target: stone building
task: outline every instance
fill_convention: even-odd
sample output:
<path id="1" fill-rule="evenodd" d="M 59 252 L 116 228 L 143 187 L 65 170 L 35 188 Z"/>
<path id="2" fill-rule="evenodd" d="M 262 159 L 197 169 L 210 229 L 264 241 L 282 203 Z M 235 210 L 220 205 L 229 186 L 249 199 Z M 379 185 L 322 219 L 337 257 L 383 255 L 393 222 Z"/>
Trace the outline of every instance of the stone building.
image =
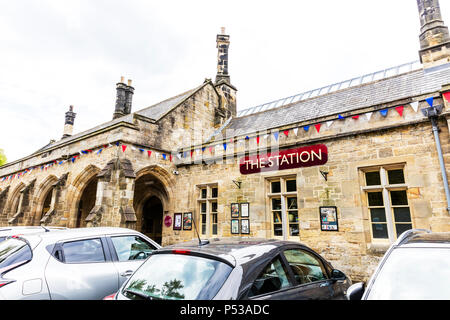
<path id="1" fill-rule="evenodd" d="M 196 229 L 202 238 L 240 236 L 286 239 L 303 242 L 320 253 L 355 280 L 366 280 L 385 251 L 400 233 L 411 228 L 423 228 L 435 231 L 450 231 L 448 181 L 446 167 L 450 167 L 450 37 L 441 17 L 438 0 L 417 0 L 421 25 L 419 61 L 369 74 L 252 108 L 236 111 L 236 88 L 232 85 L 228 69 L 229 36 L 223 30 L 217 37 L 218 59 L 216 80 L 207 79 L 197 87 L 149 107 L 132 112 L 133 86 L 122 79 L 116 86 L 117 98 L 111 121 L 77 134 L 73 130 L 76 115 L 72 106 L 66 114 L 63 136 L 30 155 L 0 167 L 0 225 L 49 225 L 73 227 L 94 226 L 121 226 L 137 229 L 165 245 L 197 238 Z"/>

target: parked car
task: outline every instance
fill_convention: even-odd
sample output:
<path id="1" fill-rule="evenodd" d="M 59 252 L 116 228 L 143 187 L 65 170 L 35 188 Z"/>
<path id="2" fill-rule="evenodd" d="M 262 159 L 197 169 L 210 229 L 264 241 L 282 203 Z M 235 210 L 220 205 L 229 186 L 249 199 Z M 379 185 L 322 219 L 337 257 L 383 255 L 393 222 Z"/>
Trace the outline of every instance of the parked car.
<path id="1" fill-rule="evenodd" d="M 263 300 L 270 299 L 345 299 L 345 292 L 351 283 L 344 273 L 333 268 L 331 264 L 311 249 L 299 243 L 286 241 L 249 238 L 225 238 L 181 243 L 166 247 L 155 251 L 135 272 L 115 295 L 104 298 L 107 300 L 176 299 L 220 300 L 237 299 Z"/>
<path id="2" fill-rule="evenodd" d="M 106 295 L 117 291 L 121 285 L 140 265 L 154 250 L 160 248 L 158 244 L 144 235 L 136 231 L 123 228 L 80 228 L 57 232 L 36 233 L 10 237 L 0 243 L 0 299 L 53 299 L 88 300 L 101 299 Z"/>
<path id="3" fill-rule="evenodd" d="M 387 251 L 368 282 L 367 288 L 363 282 L 356 283 L 348 289 L 347 296 L 348 300 L 430 300 L 450 300 L 450 232 L 435 233 L 425 230 L 413 229 L 403 233 L 393 245 Z"/>
<path id="4" fill-rule="evenodd" d="M 0 227 L 0 242 L 4 240 L 8 237 L 14 235 L 18 235 L 34 233 L 41 232 L 46 232 L 55 231 L 66 230 L 69 228 L 62 227 L 40 226 L 11 226 L 9 227 Z"/>

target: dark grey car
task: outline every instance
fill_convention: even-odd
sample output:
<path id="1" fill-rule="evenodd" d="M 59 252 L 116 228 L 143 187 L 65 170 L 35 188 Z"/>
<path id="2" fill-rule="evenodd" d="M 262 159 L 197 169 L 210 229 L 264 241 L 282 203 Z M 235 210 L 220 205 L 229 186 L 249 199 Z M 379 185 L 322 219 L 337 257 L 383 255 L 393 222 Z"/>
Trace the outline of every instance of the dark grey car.
<path id="1" fill-rule="evenodd" d="M 403 233 L 385 254 L 366 286 L 361 282 L 353 285 L 348 289 L 347 298 L 351 300 L 450 300 L 450 232 L 433 233 L 427 230 L 412 229 Z"/>
<path id="2" fill-rule="evenodd" d="M 275 240 L 248 238 L 226 238 L 224 239 L 213 239 L 200 246 L 198 241 L 183 243 L 156 250 L 126 282 L 115 296 L 116 300 L 135 299 L 173 299 L 204 300 L 217 299 L 221 300 L 236 299 L 265 300 L 270 299 L 286 300 L 309 299 L 345 299 L 345 293 L 351 282 L 342 272 L 334 269 L 326 260 L 309 248 L 299 243 Z"/>

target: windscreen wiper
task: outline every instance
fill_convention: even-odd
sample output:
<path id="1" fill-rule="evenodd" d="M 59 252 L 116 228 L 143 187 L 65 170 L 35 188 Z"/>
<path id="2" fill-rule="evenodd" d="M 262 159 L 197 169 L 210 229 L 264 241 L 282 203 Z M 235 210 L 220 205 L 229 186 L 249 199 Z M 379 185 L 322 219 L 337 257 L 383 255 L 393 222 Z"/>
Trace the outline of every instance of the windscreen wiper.
<path id="1" fill-rule="evenodd" d="M 128 293 L 130 293 L 137 296 L 147 300 L 162 300 L 161 298 L 153 297 L 155 296 L 146 295 L 145 293 L 139 292 L 133 290 L 127 289 L 123 290 Z"/>

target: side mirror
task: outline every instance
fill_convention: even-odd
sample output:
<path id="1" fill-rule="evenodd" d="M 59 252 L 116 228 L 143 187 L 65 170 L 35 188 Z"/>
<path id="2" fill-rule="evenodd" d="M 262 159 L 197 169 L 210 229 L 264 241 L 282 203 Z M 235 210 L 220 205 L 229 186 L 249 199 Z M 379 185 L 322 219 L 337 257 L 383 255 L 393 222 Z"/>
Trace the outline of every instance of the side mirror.
<path id="1" fill-rule="evenodd" d="M 347 293 L 346 294 L 347 300 L 361 300 L 362 297 L 365 290 L 365 283 L 361 282 L 354 284 L 347 289 Z"/>
<path id="2" fill-rule="evenodd" d="M 346 275 L 342 272 L 340 270 L 334 269 L 333 269 L 331 274 L 332 280 L 344 280 L 346 279 Z"/>

